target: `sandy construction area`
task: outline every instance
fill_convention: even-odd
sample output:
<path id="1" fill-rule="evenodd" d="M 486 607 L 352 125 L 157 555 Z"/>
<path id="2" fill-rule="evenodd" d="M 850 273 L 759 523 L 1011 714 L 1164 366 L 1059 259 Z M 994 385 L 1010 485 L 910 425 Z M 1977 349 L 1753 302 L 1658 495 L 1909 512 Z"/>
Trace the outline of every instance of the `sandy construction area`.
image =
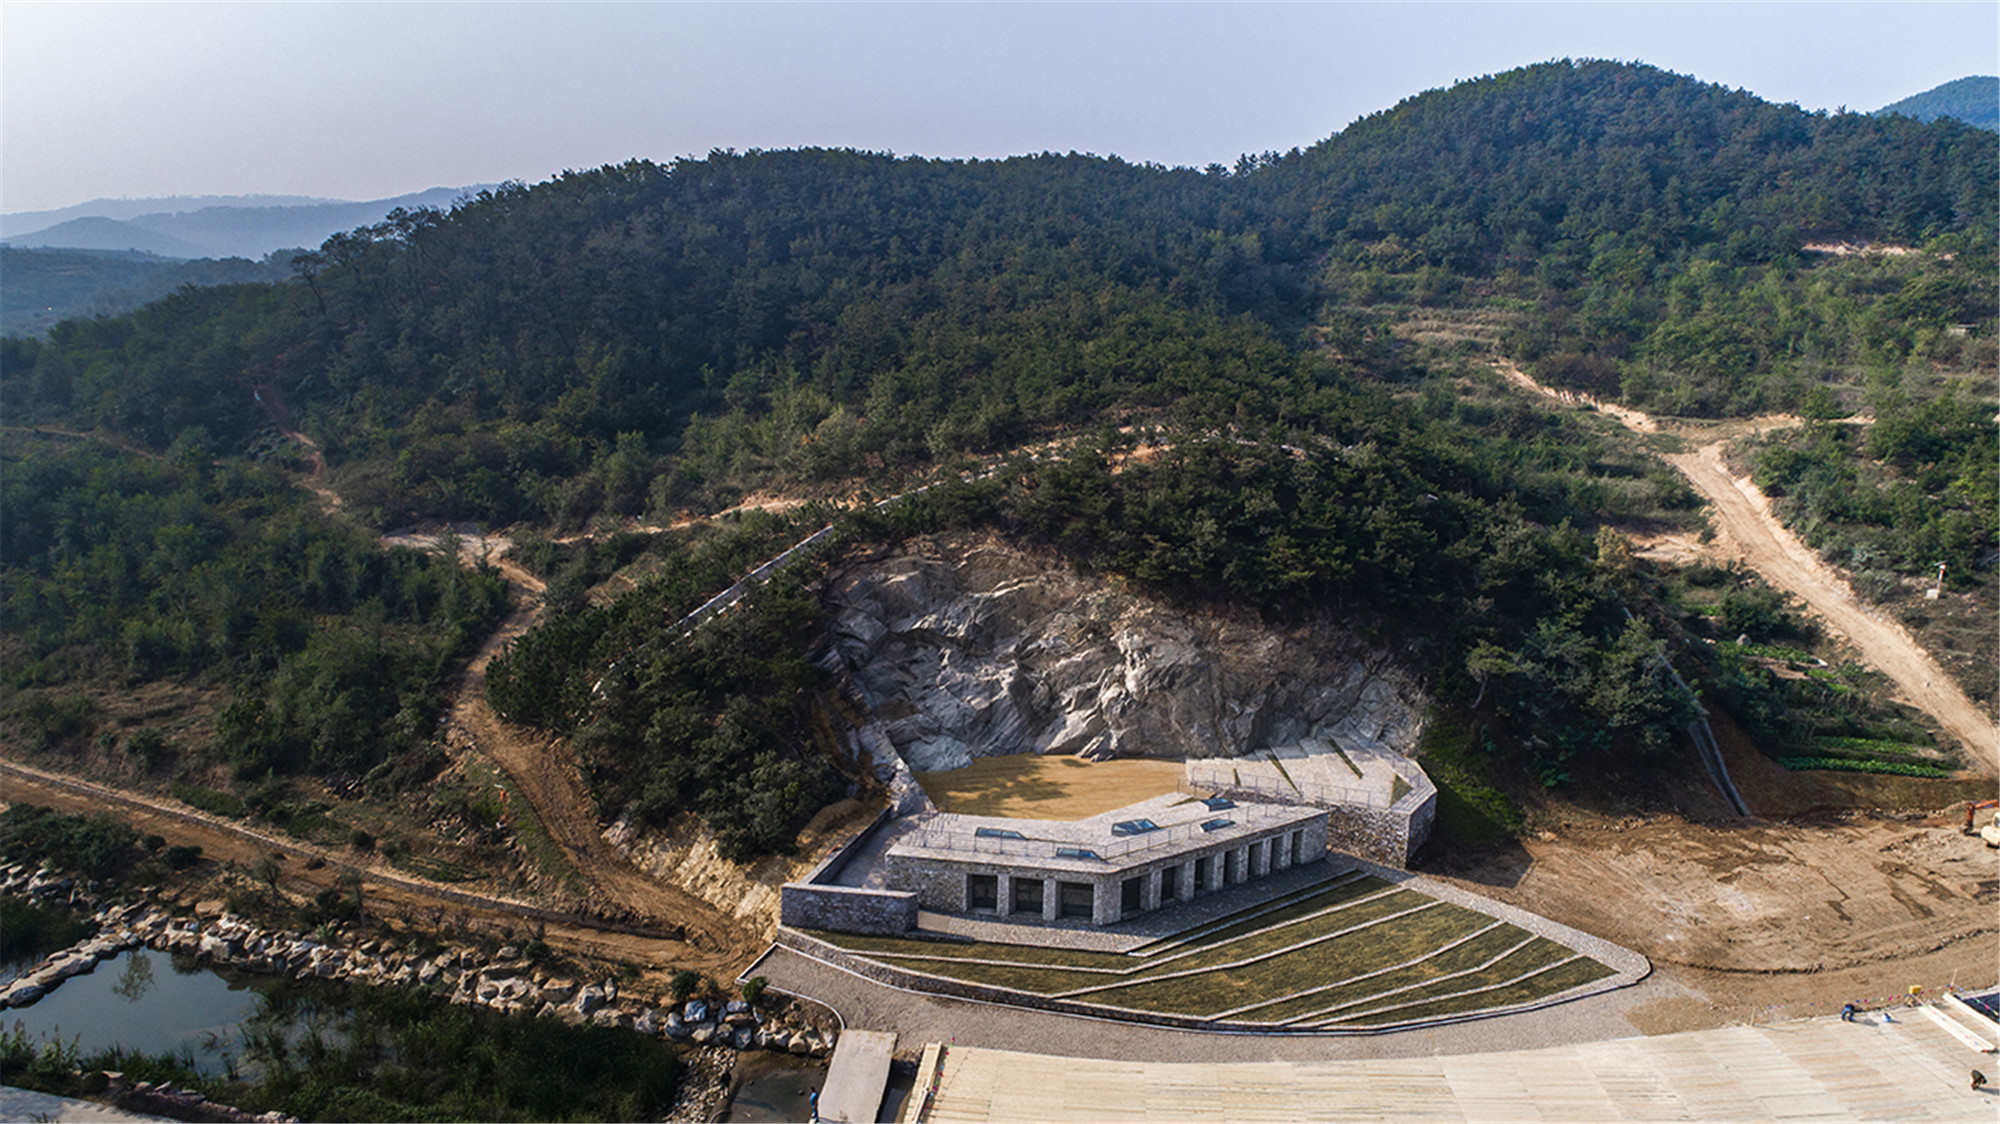
<path id="1" fill-rule="evenodd" d="M 1184 769 L 1179 761 L 1125 758 L 1094 762 L 1071 756 L 1048 756 L 1026 753 L 980 758 L 960 769 L 915 774 L 919 783 L 939 809 L 948 813 L 1056 820 L 1079 820 L 1177 790 Z"/>

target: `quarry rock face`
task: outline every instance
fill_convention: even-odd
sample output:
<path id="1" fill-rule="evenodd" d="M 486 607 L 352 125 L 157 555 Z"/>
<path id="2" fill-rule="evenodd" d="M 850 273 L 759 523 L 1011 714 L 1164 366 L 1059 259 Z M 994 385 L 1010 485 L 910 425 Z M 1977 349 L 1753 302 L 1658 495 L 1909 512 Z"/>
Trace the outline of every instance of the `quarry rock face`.
<path id="1" fill-rule="evenodd" d="M 921 771 L 957 768 L 980 756 L 1026 752 L 1104 757 L 1230 757 L 1312 738 L 1372 741 L 1407 755 L 1414 750 L 1425 698 L 1418 680 L 1388 652 L 1366 644 L 1328 619 L 1274 628 L 1253 615 L 1184 611 L 983 536 L 966 534 L 921 540 L 891 558 L 855 564 L 836 576 L 828 595 L 836 642 L 848 667 L 875 698 L 876 716 L 911 768 Z"/>

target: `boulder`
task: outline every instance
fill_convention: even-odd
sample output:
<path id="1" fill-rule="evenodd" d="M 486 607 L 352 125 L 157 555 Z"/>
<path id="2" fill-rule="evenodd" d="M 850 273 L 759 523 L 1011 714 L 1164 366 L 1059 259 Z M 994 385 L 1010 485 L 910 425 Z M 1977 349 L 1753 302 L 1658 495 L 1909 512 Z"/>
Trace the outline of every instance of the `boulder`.
<path id="1" fill-rule="evenodd" d="M 580 1014 L 588 1015 L 604 1006 L 608 999 L 600 988 L 592 986 L 581 989 L 577 994 L 573 1005 Z"/>

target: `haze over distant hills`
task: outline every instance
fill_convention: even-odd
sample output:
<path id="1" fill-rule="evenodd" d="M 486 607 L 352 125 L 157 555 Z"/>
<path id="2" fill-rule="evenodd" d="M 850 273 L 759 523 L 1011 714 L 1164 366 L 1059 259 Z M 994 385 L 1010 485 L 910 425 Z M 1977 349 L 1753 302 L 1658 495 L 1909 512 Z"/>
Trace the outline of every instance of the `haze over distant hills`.
<path id="1" fill-rule="evenodd" d="M 1949 118 L 1994 131 L 2000 131 L 2000 76 L 1970 76 L 1949 82 L 1890 104 L 1877 111 L 1877 115 L 1894 113 L 1925 121 Z"/>
<path id="2" fill-rule="evenodd" d="M 16 247 L 140 252 L 175 258 L 260 258 L 279 249 L 317 247 L 331 234 L 378 222 L 394 208 L 449 207 L 453 201 L 492 185 L 441 187 L 391 198 L 356 202 L 297 196 L 217 196 L 98 200 L 58 210 L 0 215 L 0 244 Z"/>

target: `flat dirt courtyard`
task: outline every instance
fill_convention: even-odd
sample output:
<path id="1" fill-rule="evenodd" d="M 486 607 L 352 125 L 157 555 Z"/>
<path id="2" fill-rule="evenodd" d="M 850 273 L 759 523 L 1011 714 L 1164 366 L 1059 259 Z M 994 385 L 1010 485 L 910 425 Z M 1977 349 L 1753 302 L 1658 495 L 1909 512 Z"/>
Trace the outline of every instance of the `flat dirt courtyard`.
<path id="1" fill-rule="evenodd" d="M 1179 761 L 1127 758 L 1095 762 L 1075 757 L 1025 753 L 980 758 L 960 769 L 915 774 L 920 785 L 940 810 L 948 813 L 1066 821 L 1083 819 L 1175 791 L 1184 773 Z"/>

